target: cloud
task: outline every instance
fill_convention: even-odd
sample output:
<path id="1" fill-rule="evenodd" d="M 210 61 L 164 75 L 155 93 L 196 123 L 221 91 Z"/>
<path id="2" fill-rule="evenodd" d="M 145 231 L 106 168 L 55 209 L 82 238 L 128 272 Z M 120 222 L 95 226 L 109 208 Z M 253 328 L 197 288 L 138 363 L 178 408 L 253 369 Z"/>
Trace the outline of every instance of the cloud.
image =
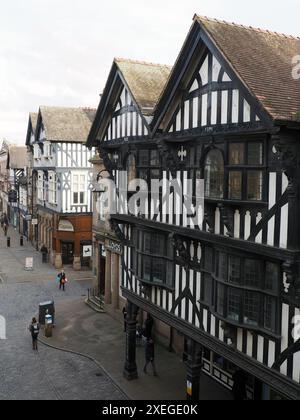
<path id="1" fill-rule="evenodd" d="M 94 0 L 26 0 L 11 0 L 1 5 L 0 26 L 0 137 L 5 137 L 14 141 L 24 142 L 29 112 L 38 110 L 39 105 L 83 106 L 97 106 L 100 94 L 105 84 L 114 56 L 139 59 L 169 64 L 174 63 L 192 22 L 193 13 L 196 13 L 293 34 L 299 34 L 298 21 L 300 6 L 298 0 L 288 0 L 281 2 L 253 0 L 248 5 L 237 0 L 188 0 L 184 2 L 180 0 L 116 0 L 109 2 Z"/>

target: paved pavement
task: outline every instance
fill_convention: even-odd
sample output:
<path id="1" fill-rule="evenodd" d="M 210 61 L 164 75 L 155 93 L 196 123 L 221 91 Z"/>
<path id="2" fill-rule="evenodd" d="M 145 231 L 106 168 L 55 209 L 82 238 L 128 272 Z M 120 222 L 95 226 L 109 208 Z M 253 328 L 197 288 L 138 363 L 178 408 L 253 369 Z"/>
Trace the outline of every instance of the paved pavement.
<path id="1" fill-rule="evenodd" d="M 40 255 L 26 243 L 24 248 L 20 248 L 18 235 L 11 231 L 12 245 L 8 250 L 5 239 L 0 231 L 0 280 L 0 314 L 7 319 L 7 340 L 0 340 L 0 399 L 36 399 L 51 400 L 58 399 L 119 400 L 129 398 L 135 400 L 180 400 L 185 399 L 186 370 L 184 365 L 176 354 L 170 354 L 164 347 L 156 346 L 156 359 L 159 376 L 145 375 L 142 371 L 144 360 L 144 347 L 137 347 L 137 360 L 139 371 L 139 380 L 129 382 L 123 378 L 123 370 L 125 354 L 125 337 L 122 323 L 112 318 L 107 314 L 100 314 L 92 311 L 84 302 L 90 282 L 88 278 L 91 273 L 66 270 L 69 282 L 65 293 L 59 291 L 55 280 L 57 272 L 49 265 L 42 264 Z M 56 325 L 53 338 L 47 339 L 40 337 L 46 344 L 84 354 L 93 358 L 97 364 L 86 358 L 40 345 L 38 355 L 31 351 L 31 340 L 27 329 L 31 318 L 37 312 L 39 302 L 54 300 L 56 304 Z M 230 393 L 203 374 L 201 385 L 201 400 L 226 400 L 231 399 Z M 26 257 L 34 257 L 34 272 L 26 272 L 24 269 Z"/>
<path id="2" fill-rule="evenodd" d="M 101 368 L 86 358 L 54 350 L 41 345 L 37 354 L 32 351 L 31 344 L 31 338 L 27 329 L 33 315 L 37 314 L 39 302 L 53 300 L 58 304 L 71 302 L 75 299 L 83 300 L 90 283 L 88 272 L 76 273 L 71 270 L 66 271 L 70 281 L 66 293 L 59 291 L 55 281 L 56 272 L 51 266 L 42 264 L 40 255 L 26 243 L 24 248 L 20 248 L 18 236 L 11 229 L 10 234 L 12 241 L 11 248 L 7 249 L 6 240 L 0 231 L 0 313 L 6 320 L 7 340 L 0 340 L 0 399 L 18 400 L 22 399 L 29 400 L 104 400 L 123 399 L 127 398 Z M 25 258 L 34 256 L 34 271 L 29 273 L 24 270 Z"/>

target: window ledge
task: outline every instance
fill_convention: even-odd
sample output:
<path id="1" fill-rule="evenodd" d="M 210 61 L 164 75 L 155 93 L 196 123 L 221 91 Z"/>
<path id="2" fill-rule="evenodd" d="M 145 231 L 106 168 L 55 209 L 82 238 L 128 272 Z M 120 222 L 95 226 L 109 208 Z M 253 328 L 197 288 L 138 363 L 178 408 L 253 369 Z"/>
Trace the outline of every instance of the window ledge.
<path id="1" fill-rule="evenodd" d="M 137 280 L 141 283 L 147 286 L 149 286 L 158 287 L 166 290 L 170 292 L 174 292 L 175 290 L 175 288 L 173 288 L 165 284 L 158 283 L 154 282 L 147 281 L 143 279 L 139 278 L 141 277 L 136 276 Z"/>

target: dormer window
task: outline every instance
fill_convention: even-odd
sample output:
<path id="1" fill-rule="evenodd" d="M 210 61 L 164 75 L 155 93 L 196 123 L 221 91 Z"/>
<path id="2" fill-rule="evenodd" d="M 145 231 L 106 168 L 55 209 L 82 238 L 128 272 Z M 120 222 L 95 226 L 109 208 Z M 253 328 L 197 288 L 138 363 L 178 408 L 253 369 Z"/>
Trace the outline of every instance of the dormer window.
<path id="1" fill-rule="evenodd" d="M 44 156 L 46 159 L 50 159 L 51 157 L 51 143 L 49 142 L 45 142 L 44 145 Z"/>

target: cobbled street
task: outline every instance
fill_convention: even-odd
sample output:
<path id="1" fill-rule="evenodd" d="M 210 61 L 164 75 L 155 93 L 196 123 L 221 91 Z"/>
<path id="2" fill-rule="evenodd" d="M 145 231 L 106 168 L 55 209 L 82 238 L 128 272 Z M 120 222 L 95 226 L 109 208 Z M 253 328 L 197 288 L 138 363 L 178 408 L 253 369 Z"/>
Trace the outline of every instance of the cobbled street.
<path id="1" fill-rule="evenodd" d="M 90 285 L 89 272 L 76 273 L 70 272 L 68 288 L 65 293 L 59 291 L 56 281 L 56 271 L 47 264 L 42 265 L 40 255 L 27 243 L 23 249 L 18 245 L 19 237 L 15 232 L 9 231 L 12 241 L 10 250 L 6 245 L 6 240 L 1 231 L 0 236 L 0 315 L 6 319 L 6 340 L 0 340 L 0 399 L 21 400 L 102 400 L 125 399 L 126 397 L 106 374 L 93 362 L 83 357 L 69 354 L 40 345 L 38 353 L 33 353 L 31 345 L 31 338 L 28 327 L 33 316 L 37 315 L 39 303 L 51 300 L 58 302 L 84 298 Z M 26 272 L 24 268 L 26 257 L 34 257 L 34 271 Z"/>

